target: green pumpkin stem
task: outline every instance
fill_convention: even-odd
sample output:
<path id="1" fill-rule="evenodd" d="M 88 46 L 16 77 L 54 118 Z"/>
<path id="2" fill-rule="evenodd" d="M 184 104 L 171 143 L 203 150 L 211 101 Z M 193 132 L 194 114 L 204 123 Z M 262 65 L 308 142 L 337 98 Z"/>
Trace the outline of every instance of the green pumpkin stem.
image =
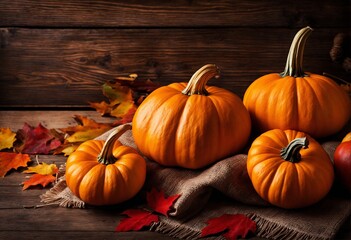
<path id="1" fill-rule="evenodd" d="M 302 66 L 304 49 L 305 47 L 306 41 L 308 37 L 313 30 L 313 29 L 308 26 L 299 31 L 295 36 L 292 42 L 288 55 L 284 72 L 280 73 L 281 77 L 289 76 L 296 77 L 304 77 L 308 75 L 304 73 Z"/>
<path id="2" fill-rule="evenodd" d="M 307 138 L 305 137 L 301 137 L 303 138 L 297 138 L 291 141 L 288 145 L 288 146 L 281 149 L 280 156 L 285 160 L 295 163 L 299 162 L 301 160 L 301 156 L 300 152 L 301 148 L 308 148 L 309 142 Z"/>
<path id="3" fill-rule="evenodd" d="M 108 137 L 104 144 L 100 154 L 98 155 L 97 159 L 99 163 L 104 164 L 106 165 L 115 163 L 117 159 L 113 155 L 113 150 L 115 141 L 128 130 L 132 129 L 131 128 L 131 125 L 125 125 L 121 128 L 118 128 L 113 131 Z"/>
<path id="4" fill-rule="evenodd" d="M 195 72 L 189 81 L 186 87 L 182 92 L 183 94 L 188 95 L 192 95 L 196 94 L 201 95 L 208 95 L 208 91 L 206 89 L 206 85 L 209 80 L 214 77 L 219 79 L 219 70 L 217 66 L 213 64 L 207 64 L 199 69 L 199 70 Z"/>

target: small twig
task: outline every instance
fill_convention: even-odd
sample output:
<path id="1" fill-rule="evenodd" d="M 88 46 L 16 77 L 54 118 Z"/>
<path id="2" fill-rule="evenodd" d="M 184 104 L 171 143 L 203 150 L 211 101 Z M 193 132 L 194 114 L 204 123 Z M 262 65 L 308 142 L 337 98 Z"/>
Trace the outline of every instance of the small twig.
<path id="1" fill-rule="evenodd" d="M 53 205 L 59 205 L 56 203 L 47 203 L 47 204 L 31 205 L 23 205 L 22 207 L 25 209 L 30 209 L 34 208 L 32 209 L 40 208 Z"/>
<path id="2" fill-rule="evenodd" d="M 129 77 L 117 77 L 114 79 L 118 80 L 129 81 L 133 81 L 139 76 L 136 74 L 130 74 Z"/>
<path id="3" fill-rule="evenodd" d="M 39 155 L 35 155 L 35 159 L 38 165 L 40 164 L 39 159 Z"/>
<path id="4" fill-rule="evenodd" d="M 55 175 L 55 185 L 58 181 L 58 175 L 59 171 L 57 171 Z"/>

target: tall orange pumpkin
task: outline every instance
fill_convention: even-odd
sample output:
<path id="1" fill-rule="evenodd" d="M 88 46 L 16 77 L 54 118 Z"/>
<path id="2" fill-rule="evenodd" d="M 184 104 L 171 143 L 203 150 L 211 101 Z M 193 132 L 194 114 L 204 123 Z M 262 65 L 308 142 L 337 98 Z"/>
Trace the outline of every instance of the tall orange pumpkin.
<path id="1" fill-rule="evenodd" d="M 75 195 L 85 202 L 92 205 L 108 205 L 121 203 L 131 198 L 137 194 L 145 182 L 146 172 L 146 163 L 143 157 L 134 149 L 130 147 L 122 145 L 118 138 L 125 131 L 131 128 L 126 124 L 118 133 L 112 133 L 106 141 L 98 140 L 90 140 L 83 143 L 68 157 L 66 165 L 66 181 L 69 188 Z"/>
<path id="2" fill-rule="evenodd" d="M 219 70 L 215 65 L 209 64 L 199 69 L 192 77 L 188 84 L 184 83 L 175 83 L 158 88 L 147 97 L 138 108 L 135 114 L 132 122 L 133 126 L 132 130 L 134 139 L 137 146 L 144 155 L 165 166 L 178 166 L 191 169 L 196 169 L 204 167 L 229 155 L 237 152 L 245 146 L 248 140 L 251 129 L 251 122 L 248 112 L 243 104 L 241 99 L 230 91 L 214 86 L 206 86 L 207 81 L 214 77 L 219 75 Z"/>
<path id="3" fill-rule="evenodd" d="M 303 71 L 302 66 L 303 53 L 306 40 L 312 30 L 309 26 L 300 30 L 296 35 L 293 41 L 289 52 L 285 69 L 283 73 L 273 73 L 263 76 L 256 80 L 249 86 L 244 95 L 243 101 L 249 112 L 254 126 L 261 132 L 276 128 L 283 129 L 293 129 L 305 132 L 316 138 L 328 136 L 337 132 L 345 125 L 350 118 L 351 112 L 351 104 L 350 99 L 346 92 L 330 78 L 320 75 Z"/>
<path id="4" fill-rule="evenodd" d="M 248 152 L 247 165 L 247 171 L 254 187 L 258 194 L 264 199 L 274 205 L 288 209 L 305 207 L 314 204 L 323 198 L 330 191 L 334 178 L 334 171 L 332 163 L 327 153 L 317 141 L 300 131 L 273 129 L 262 134 L 254 140 Z"/>

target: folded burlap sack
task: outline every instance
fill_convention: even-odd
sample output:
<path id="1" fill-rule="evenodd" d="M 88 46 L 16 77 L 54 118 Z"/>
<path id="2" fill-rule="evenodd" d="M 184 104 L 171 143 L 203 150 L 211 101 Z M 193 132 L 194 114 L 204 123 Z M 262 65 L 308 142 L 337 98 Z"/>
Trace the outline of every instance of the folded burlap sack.
<path id="1" fill-rule="evenodd" d="M 208 219 L 220 216 L 225 213 L 231 214 L 242 213 L 252 218 L 257 224 L 257 236 L 274 239 L 332 239 L 351 213 L 351 200 L 330 194 L 323 200 L 311 207 L 295 210 L 287 210 L 271 206 L 260 198 L 253 187 L 246 171 L 246 154 L 239 154 L 220 161 L 204 169 L 196 170 L 163 167 L 152 161 L 147 160 L 147 178 L 144 188 L 149 189 L 153 187 L 162 190 L 168 195 L 182 194 L 174 205 L 174 210 L 170 212 L 169 217 L 160 217 L 160 221 L 152 226 L 151 230 L 167 234 L 171 236 L 186 239 L 193 239 L 199 237 L 201 230 L 205 226 Z M 42 196 L 42 201 L 50 204 L 54 203 L 66 207 L 84 207 L 84 202 L 74 196 L 67 187 L 63 176 L 55 186 Z M 120 140 L 123 144 L 136 148 L 131 131 L 128 131 L 121 136 Z M 331 156 L 338 142 L 329 142 L 322 145 Z M 97 138 L 106 139 L 110 131 Z"/>

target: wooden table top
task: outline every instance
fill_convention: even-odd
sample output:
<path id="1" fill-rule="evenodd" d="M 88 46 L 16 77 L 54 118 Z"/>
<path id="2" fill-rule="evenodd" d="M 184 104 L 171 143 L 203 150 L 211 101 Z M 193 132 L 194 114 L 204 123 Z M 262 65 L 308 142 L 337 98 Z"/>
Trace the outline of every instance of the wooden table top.
<path id="1" fill-rule="evenodd" d="M 5 177 L 0 179 L 0 239 L 100 239 L 172 239 L 171 237 L 158 233 L 146 231 L 138 232 L 116 233 L 115 228 L 123 216 L 120 214 L 123 210 L 133 207 L 127 204 L 121 206 L 97 208 L 75 209 L 52 206 L 42 206 L 40 199 L 40 195 L 46 192 L 50 188 L 35 187 L 22 192 L 21 182 L 25 181 L 27 175 L 18 171 L 11 171 Z M 24 121 L 36 127 L 39 122 L 48 128 L 57 128 L 71 126 L 74 124 L 73 115 L 78 114 L 83 115 L 101 122 L 107 122 L 112 120 L 107 118 L 102 118 L 94 111 L 0 111 L 0 127 L 10 127 L 13 131 L 22 128 Z M 66 161 L 66 157 L 62 155 L 38 155 L 39 162 L 54 163 L 61 165 Z M 351 221 L 349 219 L 336 239 L 351 239 Z M 33 162 L 35 162 L 35 156 L 31 156 Z"/>

